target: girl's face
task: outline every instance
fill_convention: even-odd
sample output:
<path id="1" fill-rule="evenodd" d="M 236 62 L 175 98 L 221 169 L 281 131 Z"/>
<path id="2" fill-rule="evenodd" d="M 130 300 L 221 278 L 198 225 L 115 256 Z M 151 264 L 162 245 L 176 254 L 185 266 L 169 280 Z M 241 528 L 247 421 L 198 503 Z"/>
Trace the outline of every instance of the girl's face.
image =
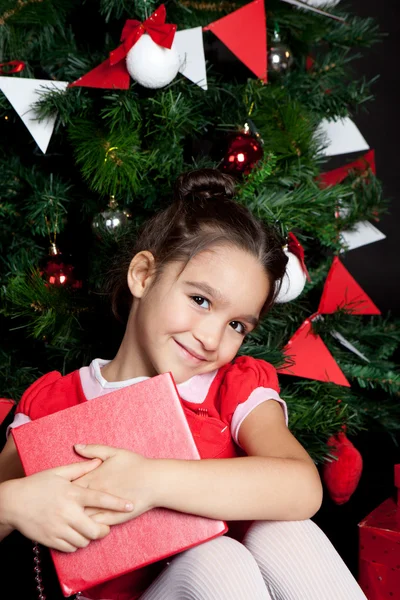
<path id="1" fill-rule="evenodd" d="M 142 374 L 151 376 L 170 371 L 173 375 L 176 383 L 180 383 L 194 376 L 215 370 L 231 361 L 237 353 L 246 335 L 254 329 L 269 291 L 269 282 L 263 268 L 254 256 L 234 246 L 218 246 L 194 256 L 181 273 L 182 263 L 169 263 L 155 284 L 151 285 L 140 298 L 135 298 L 131 316 L 133 323 L 129 331 L 136 353 L 140 353 Z"/>

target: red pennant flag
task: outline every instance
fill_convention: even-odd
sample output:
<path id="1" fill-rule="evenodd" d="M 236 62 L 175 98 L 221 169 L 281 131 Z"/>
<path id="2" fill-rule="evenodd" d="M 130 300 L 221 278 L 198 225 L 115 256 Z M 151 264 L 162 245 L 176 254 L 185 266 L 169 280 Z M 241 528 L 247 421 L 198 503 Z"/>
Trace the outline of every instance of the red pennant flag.
<path id="1" fill-rule="evenodd" d="M 265 8 L 263 0 L 254 0 L 254 1 L 205 27 L 205 31 L 210 30 L 259 78 L 266 82 L 267 80 L 267 33 Z"/>
<path id="2" fill-rule="evenodd" d="M 15 402 L 11 400 L 3 398 L 0 398 L 0 424 L 4 421 L 8 414 L 14 406 Z"/>
<path id="3" fill-rule="evenodd" d="M 312 331 L 311 318 L 305 320 L 301 327 L 297 330 L 284 349 L 285 354 L 289 357 L 292 364 L 285 365 L 277 371 L 283 374 L 297 376 L 315 380 L 334 383 L 348 387 L 351 387 L 349 383 L 333 357 L 319 335 L 317 335 Z"/>
<path id="4" fill-rule="evenodd" d="M 318 314 L 330 314 L 335 312 L 340 308 L 344 308 L 354 314 L 381 314 L 381 312 L 340 261 L 338 257 L 335 257 L 329 272 L 325 283 L 318 310 Z"/>
<path id="5" fill-rule="evenodd" d="M 87 87 L 113 89 L 129 89 L 130 81 L 130 76 L 126 67 L 125 60 L 111 66 L 109 57 L 108 59 L 75 81 L 70 83 L 68 87 Z"/>
<path id="6" fill-rule="evenodd" d="M 325 173 L 321 173 L 318 179 L 321 188 L 324 188 L 332 186 L 341 182 L 347 177 L 350 171 L 354 170 L 363 172 L 369 169 L 376 175 L 375 153 L 374 150 L 370 150 L 364 155 L 355 161 L 343 166 Z"/>

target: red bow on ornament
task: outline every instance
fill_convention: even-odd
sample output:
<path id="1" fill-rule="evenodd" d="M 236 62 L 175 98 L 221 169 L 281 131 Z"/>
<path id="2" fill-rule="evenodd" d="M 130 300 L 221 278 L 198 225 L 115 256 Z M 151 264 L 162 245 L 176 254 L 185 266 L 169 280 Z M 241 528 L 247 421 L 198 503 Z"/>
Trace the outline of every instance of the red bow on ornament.
<path id="1" fill-rule="evenodd" d="M 309 282 L 311 281 L 308 271 L 305 264 L 305 255 L 304 250 L 300 243 L 292 232 L 289 232 L 288 235 L 288 244 L 287 242 L 288 251 L 296 256 L 300 262 L 303 270 Z"/>
<path id="2" fill-rule="evenodd" d="M 166 17 L 166 10 L 163 3 L 151 16 L 142 23 L 137 20 L 127 20 L 123 29 L 121 36 L 122 45 L 110 53 L 110 64 L 114 65 L 126 57 L 129 51 L 145 32 L 147 33 L 157 45 L 170 49 L 172 45 L 177 27 L 177 25 L 165 23 Z"/>

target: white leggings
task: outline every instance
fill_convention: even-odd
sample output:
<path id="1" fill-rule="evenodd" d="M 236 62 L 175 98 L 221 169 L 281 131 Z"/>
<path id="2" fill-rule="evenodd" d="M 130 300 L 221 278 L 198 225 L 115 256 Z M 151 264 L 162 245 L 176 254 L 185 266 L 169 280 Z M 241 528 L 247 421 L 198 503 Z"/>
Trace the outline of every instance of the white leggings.
<path id="1" fill-rule="evenodd" d="M 259 521 L 254 523 L 247 533 L 242 543 L 225 536 L 220 537 L 184 552 L 171 559 L 170 563 L 142 595 L 139 600 L 366 600 L 366 597 L 349 570 L 329 540 L 312 520 L 298 521 Z"/>

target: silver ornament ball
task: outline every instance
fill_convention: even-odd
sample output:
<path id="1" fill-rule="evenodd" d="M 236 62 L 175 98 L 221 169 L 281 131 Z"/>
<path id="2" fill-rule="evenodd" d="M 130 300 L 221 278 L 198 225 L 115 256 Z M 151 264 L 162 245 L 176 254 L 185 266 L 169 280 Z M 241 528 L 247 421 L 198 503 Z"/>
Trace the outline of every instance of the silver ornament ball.
<path id="1" fill-rule="evenodd" d="M 131 216 L 130 212 L 127 209 L 119 207 L 113 195 L 108 204 L 107 209 L 95 216 L 92 222 L 92 228 L 95 233 L 101 234 L 102 231 L 106 231 L 109 233 L 115 233 L 123 229 L 128 222 Z"/>
<path id="2" fill-rule="evenodd" d="M 268 73 L 283 74 L 290 70 L 294 61 L 292 53 L 289 47 L 281 41 L 279 34 L 275 32 L 271 45 L 268 51 Z"/>

